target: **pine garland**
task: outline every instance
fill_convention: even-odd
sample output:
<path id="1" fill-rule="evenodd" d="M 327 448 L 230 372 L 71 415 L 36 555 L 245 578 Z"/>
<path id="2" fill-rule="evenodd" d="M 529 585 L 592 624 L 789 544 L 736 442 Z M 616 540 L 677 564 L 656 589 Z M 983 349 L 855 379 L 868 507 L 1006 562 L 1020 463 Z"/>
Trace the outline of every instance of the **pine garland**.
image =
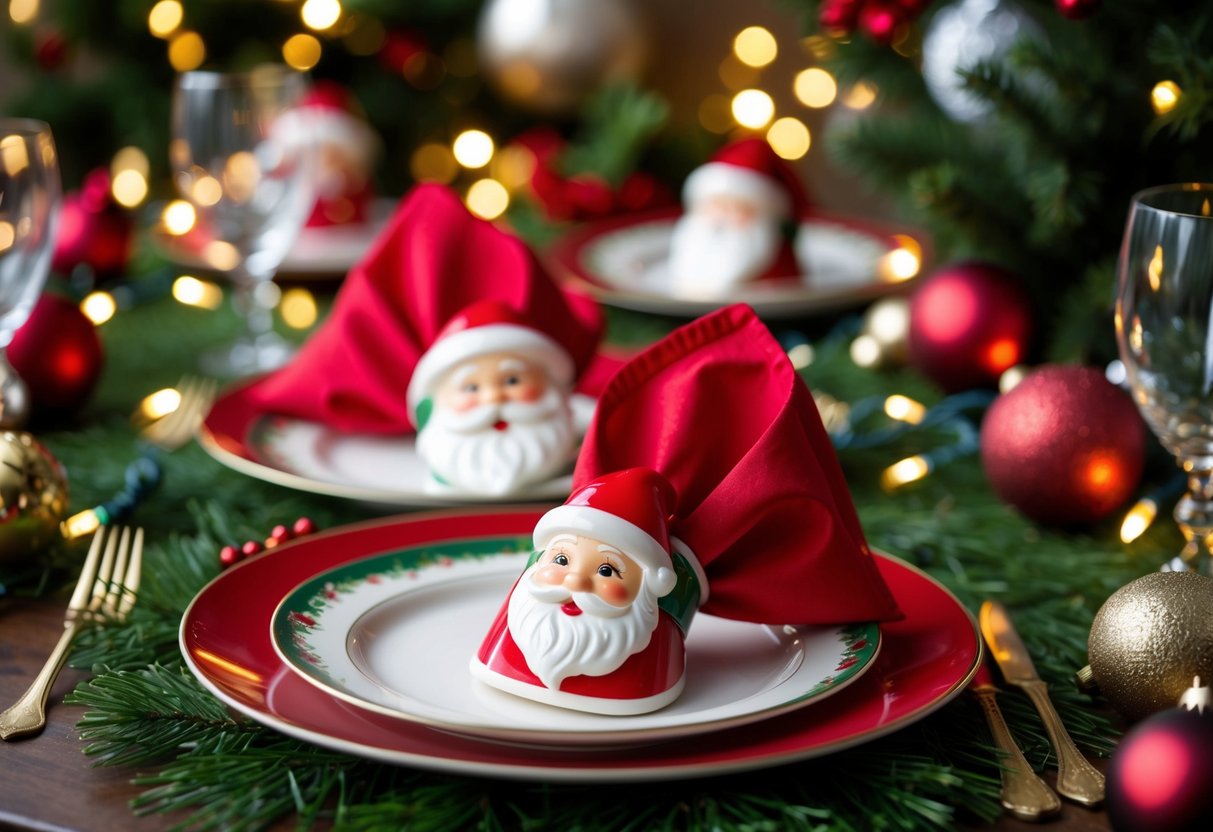
<path id="1" fill-rule="evenodd" d="M 629 786 L 628 801 L 598 786 L 515 783 L 424 772 L 362 760 L 293 740 L 226 710 L 185 670 L 176 645 L 181 614 L 196 592 L 219 572 L 218 547 L 265 534 L 272 525 L 307 513 L 324 528 L 374 515 L 368 508 L 278 488 L 231 472 L 192 446 L 167 457 L 164 484 L 134 518 L 150 532 L 141 598 L 126 622 L 83 634 L 71 661 L 94 672 L 67 700 L 87 709 L 78 726 L 86 752 L 100 764 L 122 766 L 144 790 L 131 808 L 138 813 L 168 813 L 187 828 L 264 828 L 292 816 L 302 828 L 323 820 L 350 829 L 412 828 L 421 829 L 804 829 L 809 830 L 936 829 L 999 816 L 996 757 L 980 709 L 964 695 L 937 714 L 888 737 L 828 757 L 737 776 Z M 1072 672 L 1085 662 L 1086 636 L 1095 610 L 1116 587 L 1155 567 L 1179 535 L 1162 523 L 1128 552 L 1108 525 L 1078 536 L 1042 531 L 1016 515 L 991 494 L 975 460 L 954 462 L 920 484 L 891 495 L 879 491 L 879 471 L 900 455 L 941 440 L 941 436 L 911 433 L 893 445 L 841 452 L 867 535 L 875 547 L 907 559 L 946 583 L 972 611 L 988 596 L 1008 604 L 1072 735 L 1087 754 L 1108 754 L 1116 736 L 1106 716 L 1072 686 Z M 200 313 L 165 301 L 122 312 L 102 330 L 110 362 L 98 398 L 76 425 L 39 433 L 69 468 L 76 504 L 88 505 L 114 488 L 136 441 L 125 415 L 140 396 L 177 378 L 201 345 L 232 325 L 227 313 Z M 896 390 L 930 401 L 930 386 L 911 373 L 859 371 L 847 358 L 845 337 L 817 341 L 817 358 L 806 374 L 812 388 L 847 400 Z M 1009 690 L 999 701 L 1028 758 L 1038 769 L 1053 764 L 1047 735 L 1026 697 Z M 646 341 L 672 321 L 612 312 L 612 338 L 617 341 Z M 59 556 L 78 561 L 79 549 Z"/>

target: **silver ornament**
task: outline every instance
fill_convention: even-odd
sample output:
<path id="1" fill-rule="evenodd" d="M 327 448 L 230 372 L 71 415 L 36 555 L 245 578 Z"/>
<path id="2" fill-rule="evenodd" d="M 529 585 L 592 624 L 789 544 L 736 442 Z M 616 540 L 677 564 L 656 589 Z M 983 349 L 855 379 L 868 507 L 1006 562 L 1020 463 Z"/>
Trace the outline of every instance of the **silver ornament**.
<path id="1" fill-rule="evenodd" d="M 530 110 L 547 115 L 566 115 L 576 111 L 586 97 L 608 83 L 638 78 L 643 69 L 647 52 L 647 37 L 640 18 L 630 0 L 489 0 L 481 14 L 477 37 L 480 60 L 486 76 L 504 97 Z"/>
<path id="2" fill-rule="evenodd" d="M 943 8 L 932 18 L 923 38 L 921 71 L 928 90 L 939 106 L 954 120 L 970 123 L 982 120 L 990 110 L 988 102 L 975 96 L 964 87 L 959 71 L 970 69 L 981 61 L 1001 58 L 1021 36 L 1040 36 L 1041 29 L 1018 4 L 998 0 L 962 0 L 956 4 Z"/>

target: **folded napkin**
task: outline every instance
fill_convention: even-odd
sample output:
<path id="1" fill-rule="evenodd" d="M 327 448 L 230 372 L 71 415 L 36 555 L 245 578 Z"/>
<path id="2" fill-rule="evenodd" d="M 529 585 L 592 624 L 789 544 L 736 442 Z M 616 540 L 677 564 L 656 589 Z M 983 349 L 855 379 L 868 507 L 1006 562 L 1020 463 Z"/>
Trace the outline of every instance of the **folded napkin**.
<path id="1" fill-rule="evenodd" d="M 265 411 L 316 421 L 344 431 L 383 434 L 411 433 L 407 388 L 418 361 L 453 317 L 477 301 L 498 301 L 565 348 L 574 365 L 579 390 L 594 396 L 620 363 L 595 352 L 604 327 L 601 312 L 593 299 L 562 290 L 521 240 L 470 214 L 456 194 L 441 185 L 420 185 L 405 198 L 362 261 L 349 271 L 329 316 L 289 365 L 252 385 L 244 396 Z"/>
<path id="2" fill-rule="evenodd" d="M 702 610 L 721 617 L 769 623 L 818 624 L 897 619 L 901 614 L 878 570 L 861 529 L 843 474 L 809 391 L 772 335 L 748 306 L 734 304 L 676 330 L 625 365 L 607 384 L 582 447 L 574 475 L 574 493 L 606 474 L 636 467 L 652 468 L 667 477 L 677 496 L 668 531 L 694 551 L 708 578 L 708 596 Z"/>

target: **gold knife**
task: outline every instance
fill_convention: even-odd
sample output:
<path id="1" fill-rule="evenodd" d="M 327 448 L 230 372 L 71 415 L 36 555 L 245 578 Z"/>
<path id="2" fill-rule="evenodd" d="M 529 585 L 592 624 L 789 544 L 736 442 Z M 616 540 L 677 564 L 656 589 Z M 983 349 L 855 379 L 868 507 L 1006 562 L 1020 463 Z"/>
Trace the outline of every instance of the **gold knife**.
<path id="1" fill-rule="evenodd" d="M 985 601 L 981 607 L 979 617 L 980 628 L 985 640 L 1007 683 L 1021 688 L 1035 705 L 1057 754 L 1058 770 L 1056 789 L 1061 795 L 1084 805 L 1093 806 L 1104 800 L 1105 788 L 1104 777 L 1077 749 L 1050 701 L 1047 684 L 1041 680 L 1027 651 L 1004 607 L 996 601 Z"/>

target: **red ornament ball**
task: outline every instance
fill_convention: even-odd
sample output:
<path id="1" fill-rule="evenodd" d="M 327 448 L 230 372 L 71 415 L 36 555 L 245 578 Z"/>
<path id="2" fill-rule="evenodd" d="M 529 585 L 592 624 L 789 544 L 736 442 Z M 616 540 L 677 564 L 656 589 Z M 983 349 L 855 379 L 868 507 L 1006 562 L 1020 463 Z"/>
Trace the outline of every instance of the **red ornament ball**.
<path id="1" fill-rule="evenodd" d="M 113 200 L 110 194 L 110 179 L 108 171 L 99 168 L 88 175 L 80 191 L 66 195 L 61 204 L 59 228 L 52 258 L 52 268 L 59 273 L 68 274 L 81 264 L 91 268 L 100 281 L 121 274 L 127 266 L 134 232 L 134 222 Z"/>
<path id="2" fill-rule="evenodd" d="M 48 28 L 41 28 L 35 33 L 34 44 L 34 51 L 35 59 L 41 68 L 48 71 L 60 70 L 67 61 L 69 54 L 69 47 L 61 32 L 56 29 Z"/>
<path id="3" fill-rule="evenodd" d="M 28 387 L 34 414 L 63 414 L 79 409 L 87 402 L 99 378 L 104 362 L 103 349 L 94 325 L 73 301 L 55 294 L 44 293 L 35 305 L 27 321 L 15 334 L 7 350 L 7 358 Z"/>
<path id="4" fill-rule="evenodd" d="M 980 443 L 983 466 L 989 482 L 1000 498 L 1037 522 L 1057 526 L 1078 526 L 1098 521 L 1122 505 L 1135 490 L 1143 471 L 1147 432 L 1132 400 L 1094 368 L 1051 365 L 1035 370 L 1009 392 L 996 399 L 983 420 Z"/>
<path id="5" fill-rule="evenodd" d="M 1062 16 L 1068 19 L 1077 21 L 1086 19 L 1093 15 L 1100 8 L 1100 0 L 1055 0 L 1055 7 Z"/>
<path id="6" fill-rule="evenodd" d="M 990 264 L 977 262 L 962 262 L 945 267 L 934 273 L 917 289 L 910 302 L 908 344 L 911 364 L 949 392 L 994 385 L 1002 373 L 1022 360 L 1027 351 L 1031 330 L 1031 309 L 1027 297 L 1010 272 Z"/>
<path id="7" fill-rule="evenodd" d="M 241 551 L 237 547 L 230 545 L 223 546 L 219 553 L 219 561 L 223 567 L 231 566 L 243 559 Z"/>
<path id="8" fill-rule="evenodd" d="M 313 520 L 307 517 L 300 517 L 294 523 L 292 529 L 293 534 L 299 536 L 307 535 L 316 531 L 316 526 Z"/>
<path id="9" fill-rule="evenodd" d="M 1213 713 L 1178 708 L 1158 713 L 1138 724 L 1123 737 L 1110 760 L 1107 772 L 1106 806 L 1109 820 L 1116 832 L 1176 832 L 1213 828 Z"/>
<path id="10" fill-rule="evenodd" d="M 858 16 L 858 24 L 860 29 L 870 38 L 877 43 L 884 45 L 892 43 L 899 29 L 905 21 L 905 13 L 897 4 L 890 2 L 875 2 L 869 0 L 863 4 Z"/>

